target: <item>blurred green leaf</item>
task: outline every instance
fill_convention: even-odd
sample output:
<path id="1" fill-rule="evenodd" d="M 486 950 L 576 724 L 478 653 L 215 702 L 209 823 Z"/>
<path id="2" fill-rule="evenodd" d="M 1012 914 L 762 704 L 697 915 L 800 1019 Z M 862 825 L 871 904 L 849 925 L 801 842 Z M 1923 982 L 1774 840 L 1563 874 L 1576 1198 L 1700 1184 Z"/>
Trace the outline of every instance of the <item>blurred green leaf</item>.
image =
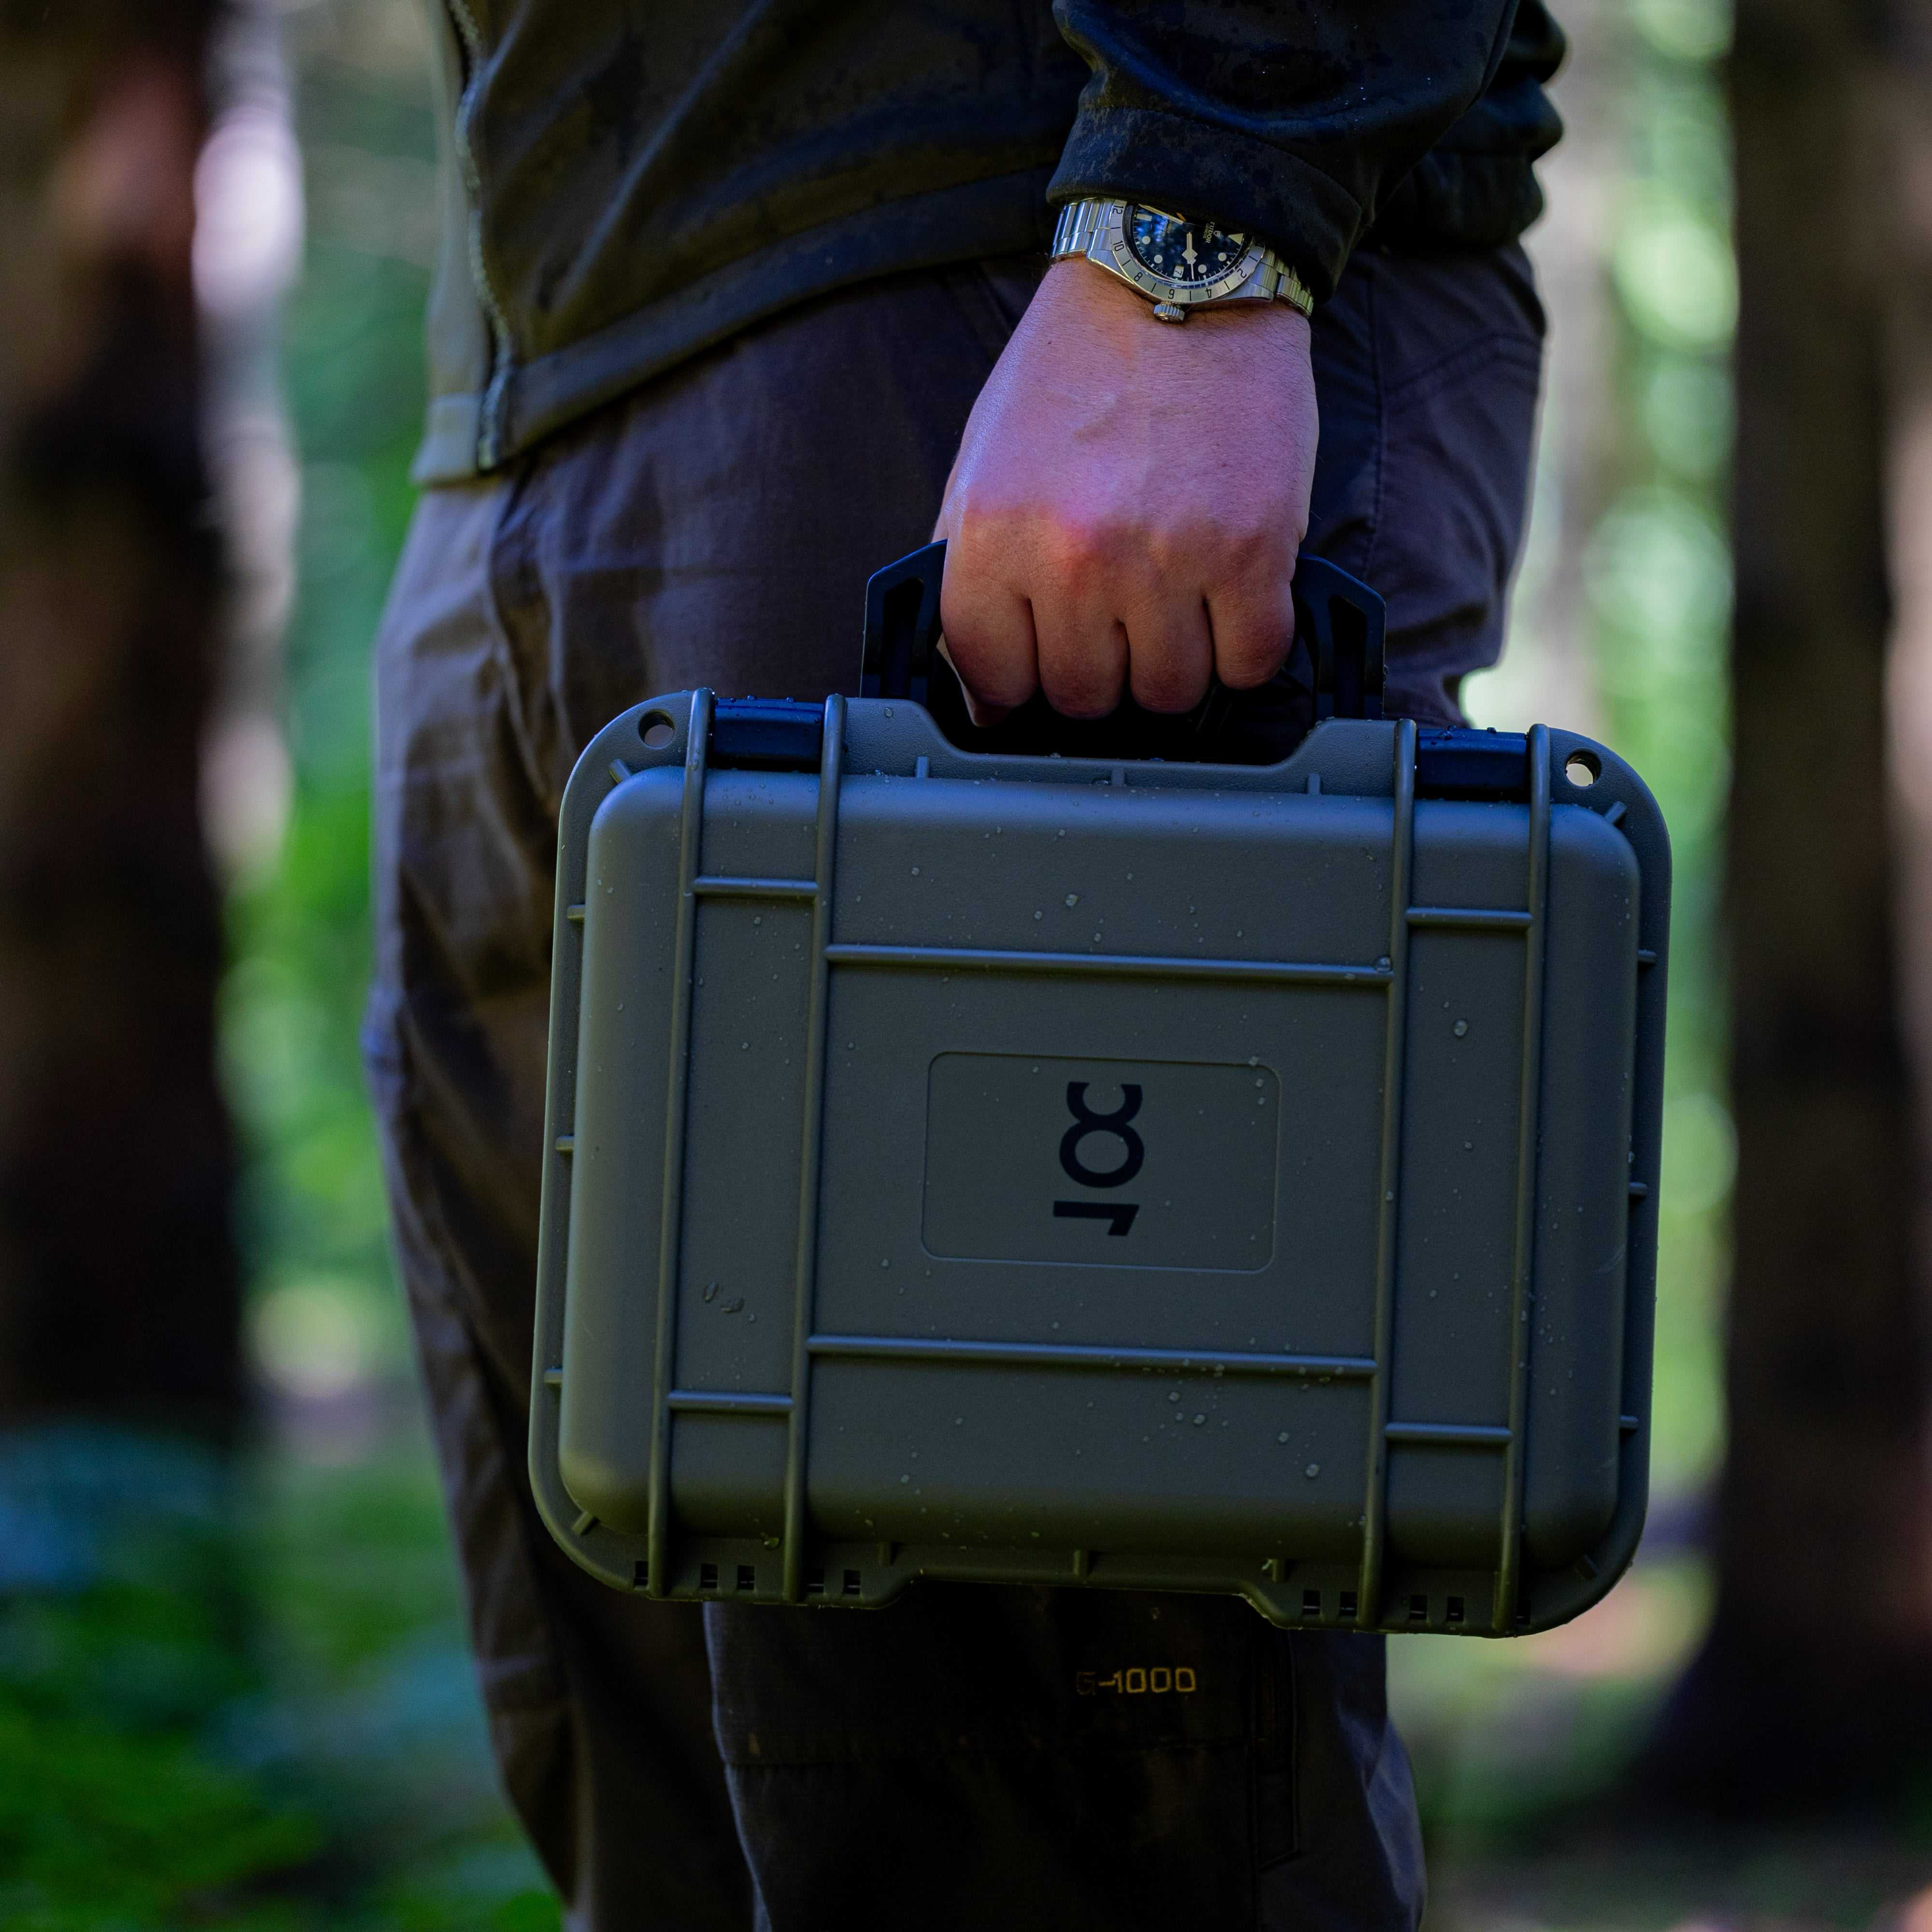
<path id="1" fill-rule="evenodd" d="M 1714 218 L 1672 186 L 1653 182 L 1632 184 L 1619 211 L 1611 263 L 1617 287 L 1633 325 L 1644 335 L 1667 347 L 1688 350 L 1720 349 L 1729 342 L 1735 328 L 1737 307 L 1736 272 L 1729 239 Z"/>

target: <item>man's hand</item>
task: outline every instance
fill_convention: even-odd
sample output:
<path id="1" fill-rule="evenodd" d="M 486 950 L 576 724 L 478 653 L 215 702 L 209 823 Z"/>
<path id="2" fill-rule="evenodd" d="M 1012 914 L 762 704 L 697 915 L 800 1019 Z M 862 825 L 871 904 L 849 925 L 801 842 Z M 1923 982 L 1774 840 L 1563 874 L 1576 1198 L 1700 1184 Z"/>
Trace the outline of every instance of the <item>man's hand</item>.
<path id="1" fill-rule="evenodd" d="M 950 542 L 940 609 L 946 643 L 980 722 L 992 722 L 1041 689 L 1056 710 L 1076 718 L 1106 716 L 1127 692 L 1150 711 L 1184 712 L 1205 694 L 1211 673 L 1236 689 L 1266 682 L 1293 641 L 1291 579 L 1307 521 L 1318 426 L 1308 321 L 1282 302 L 1196 313 L 1183 326 L 1162 324 L 1131 288 L 1077 259 L 1052 267 L 974 406 L 934 534 Z"/>

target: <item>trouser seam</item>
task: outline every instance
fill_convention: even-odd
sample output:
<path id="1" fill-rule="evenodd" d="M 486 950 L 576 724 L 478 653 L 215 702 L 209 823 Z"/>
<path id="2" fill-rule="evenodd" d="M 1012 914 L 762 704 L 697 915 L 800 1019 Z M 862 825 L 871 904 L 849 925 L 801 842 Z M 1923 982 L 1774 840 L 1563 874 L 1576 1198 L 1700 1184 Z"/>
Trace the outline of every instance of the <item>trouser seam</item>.
<path id="1" fill-rule="evenodd" d="M 382 1129 L 399 1182 L 413 1154 L 419 1180 L 408 1186 L 408 1196 L 422 1222 L 426 1252 L 413 1271 L 399 1258 L 399 1271 L 406 1280 L 411 1272 L 433 1274 L 438 1296 L 460 1334 L 468 1372 L 476 1376 L 490 1425 L 508 1470 L 521 1468 L 524 1447 L 520 1436 L 506 1432 L 496 1384 L 456 1281 L 442 1257 L 458 1251 L 443 1215 L 440 1193 L 434 1179 L 422 1171 L 429 1164 L 411 1126 L 417 1095 L 405 1019 L 407 1000 L 394 994 L 386 1043 L 398 1090 L 394 1108 L 385 1109 Z M 538 1708 L 545 1700 L 568 1707 L 571 1702 L 571 1686 L 542 1575 L 540 1552 L 530 1534 L 530 1513 L 512 1476 L 517 1534 L 542 1638 L 543 1696 L 502 1698 L 493 1693 L 485 1669 L 484 1646 L 472 1636 L 478 1683 L 491 1712 Z M 419 1375 L 427 1386 L 434 1386 L 420 1333 L 416 1336 Z"/>
<path id="2" fill-rule="evenodd" d="M 561 799 L 556 775 L 544 770 L 538 709 L 544 703 L 550 658 L 547 604 L 536 550 L 538 518 L 527 513 L 529 501 L 547 458 L 541 451 L 518 464 L 508 478 L 502 504 L 487 542 L 484 566 L 492 650 L 499 661 L 518 756 L 532 796 L 542 811 L 554 823 L 560 814 Z M 524 673 L 526 657 L 536 674 L 526 682 Z"/>
<path id="3" fill-rule="evenodd" d="M 1371 261 L 1364 291 L 1365 330 L 1369 350 L 1369 368 L 1373 400 L 1371 508 L 1363 569 L 1364 580 L 1374 582 L 1385 506 L 1387 456 L 1389 438 L 1388 392 L 1383 372 L 1378 297 L 1381 265 Z"/>

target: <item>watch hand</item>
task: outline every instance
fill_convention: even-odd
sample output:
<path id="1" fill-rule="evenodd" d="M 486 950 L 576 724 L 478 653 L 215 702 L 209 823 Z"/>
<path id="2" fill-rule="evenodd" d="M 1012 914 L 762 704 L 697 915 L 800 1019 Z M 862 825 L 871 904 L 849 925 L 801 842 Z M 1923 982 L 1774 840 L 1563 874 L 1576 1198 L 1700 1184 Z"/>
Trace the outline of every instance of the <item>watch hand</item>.
<path id="1" fill-rule="evenodd" d="M 1183 250 L 1183 257 L 1191 269 L 1197 259 L 1197 255 L 1191 236 L 1185 238 Z"/>

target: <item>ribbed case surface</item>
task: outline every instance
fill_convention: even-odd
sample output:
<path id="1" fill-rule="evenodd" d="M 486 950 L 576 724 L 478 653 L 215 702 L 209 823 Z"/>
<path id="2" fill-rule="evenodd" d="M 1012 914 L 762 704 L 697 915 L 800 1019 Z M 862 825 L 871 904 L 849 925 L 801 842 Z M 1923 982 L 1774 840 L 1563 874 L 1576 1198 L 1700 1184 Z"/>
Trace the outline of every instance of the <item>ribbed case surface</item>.
<path id="1" fill-rule="evenodd" d="M 617 1586 L 676 1597 L 874 1605 L 919 1575 L 1240 1592 L 1276 1622 L 1505 1634 L 1560 1622 L 1600 1597 L 1635 1549 L 1646 1486 L 1669 851 L 1642 782 L 1605 749 L 1557 731 L 1425 743 L 1408 722 L 1330 722 L 1282 765 L 1249 768 L 980 757 L 954 750 L 916 705 L 831 700 L 808 757 L 732 758 L 720 707 L 702 692 L 640 706 L 600 734 L 572 777 L 562 820 L 532 1474 L 550 1527 L 580 1563 Z"/>

